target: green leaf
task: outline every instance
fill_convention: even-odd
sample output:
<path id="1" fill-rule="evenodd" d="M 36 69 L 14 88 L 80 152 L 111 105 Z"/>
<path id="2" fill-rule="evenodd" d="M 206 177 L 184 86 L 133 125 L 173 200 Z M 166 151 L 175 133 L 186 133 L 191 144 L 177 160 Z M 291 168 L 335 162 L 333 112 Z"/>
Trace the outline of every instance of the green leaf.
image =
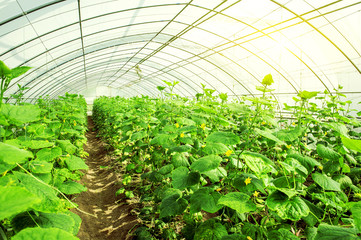
<path id="1" fill-rule="evenodd" d="M 227 177 L 227 171 L 222 167 L 218 167 L 218 168 L 210 170 L 210 171 L 203 172 L 204 175 L 208 176 L 213 183 L 221 181 L 219 180 L 226 177 Z"/>
<path id="2" fill-rule="evenodd" d="M 338 160 L 341 156 L 337 152 L 330 148 L 325 146 L 322 144 L 317 144 L 317 152 L 319 155 L 321 157 L 326 159 L 338 161 Z"/>
<path id="3" fill-rule="evenodd" d="M 188 205 L 188 201 L 186 199 L 182 198 L 180 194 L 173 194 L 163 199 L 160 206 L 160 218 L 168 217 L 171 216 L 175 216 L 183 213 L 185 209 L 186 209 Z"/>
<path id="4" fill-rule="evenodd" d="M 286 143 L 277 138 L 275 135 L 273 135 L 271 131 L 267 129 L 268 130 L 263 130 L 256 128 L 255 127 L 255 132 L 264 137 L 271 140 L 277 142 L 275 143 L 286 145 Z"/>
<path id="5" fill-rule="evenodd" d="M 345 147 L 358 152 L 361 152 L 361 140 L 351 139 L 341 135 L 341 139 L 343 144 Z"/>
<path id="6" fill-rule="evenodd" d="M 206 144 L 206 145 L 203 149 L 204 152 L 208 154 L 224 154 L 230 149 L 227 146 L 222 143 L 216 143 L 210 142 Z"/>
<path id="7" fill-rule="evenodd" d="M 41 201 L 38 197 L 22 187 L 14 186 L 10 186 L 6 187 L 0 186 L 0 220 L 3 220 L 21 212 L 25 211 Z"/>
<path id="8" fill-rule="evenodd" d="M 301 155 L 301 154 L 296 153 L 294 154 L 290 154 L 286 157 L 294 158 L 295 159 L 303 166 L 308 170 L 308 173 L 310 173 L 312 172 L 314 167 L 317 166 L 321 166 L 321 164 L 317 161 L 314 159 L 310 157 Z"/>
<path id="9" fill-rule="evenodd" d="M 62 149 L 59 147 L 55 147 L 53 148 L 46 148 L 42 149 L 36 153 L 36 155 L 37 159 L 42 161 L 46 161 L 50 162 L 59 157 L 62 155 Z"/>
<path id="10" fill-rule="evenodd" d="M 178 153 L 185 152 L 189 152 L 193 149 L 192 146 L 188 145 L 183 145 L 175 147 L 174 147 L 169 150 L 170 153 L 175 152 L 180 152 Z"/>
<path id="11" fill-rule="evenodd" d="M 174 168 L 174 166 L 175 165 L 170 164 L 166 165 L 159 169 L 158 172 L 163 175 L 166 175 L 172 172 Z"/>
<path id="12" fill-rule="evenodd" d="M 18 77 L 24 74 L 29 70 L 31 69 L 31 67 L 25 66 L 19 66 L 21 67 L 16 67 L 12 69 L 11 70 L 10 75 L 11 73 L 11 78 L 13 79 Z"/>
<path id="13" fill-rule="evenodd" d="M 352 216 L 354 220 L 355 227 L 357 228 L 360 233 L 361 231 L 361 201 L 354 203 L 351 205 L 351 210 Z"/>
<path id="14" fill-rule="evenodd" d="M 231 132 L 213 132 L 207 137 L 205 141 L 207 142 L 218 143 L 222 143 L 226 145 L 234 145 L 240 143 L 240 137 Z"/>
<path id="15" fill-rule="evenodd" d="M 287 141 L 292 142 L 301 136 L 302 134 L 305 130 L 306 129 L 298 126 L 297 127 L 290 129 L 283 129 L 273 133 L 279 140 L 283 141 Z"/>
<path id="16" fill-rule="evenodd" d="M 35 160 L 30 162 L 29 167 L 32 173 L 50 173 L 53 168 L 53 164 L 45 161 L 37 161 Z"/>
<path id="17" fill-rule="evenodd" d="M 331 178 L 324 174 L 323 174 L 316 172 L 312 174 L 312 179 L 319 185 L 324 189 L 326 190 L 333 191 L 341 191 L 340 187 L 340 183 L 337 182 Z"/>
<path id="18" fill-rule="evenodd" d="M 223 236 L 227 236 L 228 234 L 226 227 L 220 223 L 215 221 L 215 219 L 210 219 L 204 222 L 196 229 L 194 237 L 195 240 L 221 240 Z"/>
<path id="19" fill-rule="evenodd" d="M 221 196 L 219 193 L 209 188 L 201 188 L 192 194 L 190 200 L 190 211 L 191 213 L 195 213 L 199 212 L 203 210 L 210 213 L 214 213 L 223 207 L 221 205 L 217 204 L 218 201 Z"/>
<path id="20" fill-rule="evenodd" d="M 10 165 L 16 164 L 17 163 L 21 164 L 26 162 L 29 158 L 33 158 L 33 154 L 30 152 L 11 145 L 0 142 L 0 164 L 3 163 Z"/>
<path id="21" fill-rule="evenodd" d="M 73 154 L 75 153 L 77 149 L 76 146 L 73 145 L 70 141 L 71 140 L 57 140 L 56 143 L 63 151 L 69 154 Z"/>
<path id="22" fill-rule="evenodd" d="M 80 239 L 67 232 L 63 230 L 56 228 L 26 228 L 17 234 L 11 239 L 14 240 L 30 240 L 28 239 L 35 240 L 78 240 Z"/>
<path id="23" fill-rule="evenodd" d="M 221 197 L 218 201 L 218 204 L 220 204 L 228 207 L 235 210 L 240 214 L 248 212 L 254 211 L 257 209 L 255 204 L 251 201 L 249 199 L 251 198 L 248 195 L 240 192 L 231 192 L 226 195 Z"/>
<path id="24" fill-rule="evenodd" d="M 346 195 L 342 192 L 326 192 L 322 193 L 313 193 L 311 194 L 313 199 L 317 199 L 319 200 L 326 205 L 328 205 L 338 210 L 339 211 L 343 211 L 346 207 L 346 203 L 348 200 Z"/>
<path id="25" fill-rule="evenodd" d="M 317 96 L 318 92 L 316 91 L 308 92 L 310 91 L 303 90 L 305 91 L 300 91 L 297 96 L 301 98 L 303 100 L 310 99 L 316 96 Z"/>
<path id="26" fill-rule="evenodd" d="M 175 168 L 182 166 L 188 167 L 190 165 L 188 160 L 186 156 L 182 153 L 178 153 L 176 152 L 172 157 L 171 163 L 173 164 Z"/>
<path id="27" fill-rule="evenodd" d="M 176 138 L 176 135 L 164 134 L 158 134 L 157 136 L 153 138 L 150 142 L 150 144 L 160 145 L 161 146 L 166 147 L 174 145 L 173 141 L 172 140 Z"/>
<path id="28" fill-rule="evenodd" d="M 222 160 L 222 158 L 216 155 L 210 155 L 200 158 L 194 162 L 192 164 L 190 167 L 192 170 L 198 171 L 201 173 L 209 171 L 217 168 L 221 162 Z"/>
<path id="29" fill-rule="evenodd" d="M 80 158 L 73 155 L 71 155 L 65 159 L 65 162 L 69 170 L 73 171 L 76 170 L 84 169 L 88 169 L 88 167 L 85 163 L 83 159 Z"/>
<path id="30" fill-rule="evenodd" d="M 77 194 L 82 192 L 87 191 L 87 188 L 82 185 L 82 184 L 72 181 L 67 181 L 62 183 L 58 185 L 57 184 L 57 188 L 62 192 L 66 194 Z"/>
<path id="31" fill-rule="evenodd" d="M 274 172 L 273 163 L 273 162 L 264 156 L 260 154 L 249 152 L 244 152 L 246 153 L 242 153 L 241 157 L 245 160 L 246 165 L 257 175 L 262 175 L 260 174 L 265 173 Z"/>
<path id="32" fill-rule="evenodd" d="M 11 71 L 9 67 L 2 61 L 0 59 L 0 77 L 2 78 L 7 75 L 11 73 Z"/>
<path id="33" fill-rule="evenodd" d="M 283 228 L 281 228 L 277 230 L 274 230 L 268 233 L 268 240 L 299 240 L 299 238 L 292 233 L 292 232 L 287 229 Z"/>
<path id="34" fill-rule="evenodd" d="M 181 118 L 177 118 L 175 119 L 177 123 L 179 123 L 181 125 L 196 125 L 196 123 L 192 120 L 188 118 L 180 117 Z"/>
<path id="35" fill-rule="evenodd" d="M 256 90 L 263 92 L 271 92 L 275 90 L 276 89 L 268 89 L 267 87 L 263 86 L 256 86 L 256 88 L 255 86 Z"/>
<path id="36" fill-rule="evenodd" d="M 337 226 L 334 226 L 323 223 L 321 223 L 318 228 L 317 230 L 317 234 L 315 238 L 315 240 L 336 240 L 340 239 L 345 240 L 358 240 L 360 239 L 357 235 L 356 229 L 350 228 L 345 228 Z"/>
<path id="37" fill-rule="evenodd" d="M 137 132 L 132 134 L 131 140 L 134 141 L 136 141 L 142 139 L 147 136 L 147 133 L 143 131 L 139 132 Z"/>
<path id="38" fill-rule="evenodd" d="M 322 125 L 326 126 L 326 127 L 331 129 L 335 131 L 341 135 L 342 138 L 342 135 L 347 137 L 348 135 L 348 130 L 347 128 L 343 123 L 331 122 L 330 123 L 326 122 L 327 123 L 322 123 Z"/>
<path id="39" fill-rule="evenodd" d="M 24 187 L 30 192 L 37 196 L 41 199 L 40 203 L 33 206 L 33 209 L 38 210 L 36 211 L 51 212 L 58 211 L 63 208 L 63 207 L 59 198 L 58 198 L 56 193 L 54 189 L 53 189 L 49 186 L 42 183 L 41 183 L 32 177 L 26 174 L 19 172 L 13 172 L 13 173 L 21 182 Z"/>
<path id="40" fill-rule="evenodd" d="M 17 233 L 18 232 L 26 228 L 31 228 L 39 226 L 43 228 L 56 228 L 61 229 L 70 233 L 72 233 L 75 226 L 75 222 L 72 216 L 62 213 L 47 213 L 39 212 L 36 214 L 30 212 L 26 212 L 16 216 L 11 222 L 14 227 Z"/>
<path id="41" fill-rule="evenodd" d="M 272 83 L 274 83 L 273 79 L 271 74 L 268 74 L 263 78 L 262 83 L 264 85 L 269 85 L 267 86 L 272 85 Z"/>
<path id="42" fill-rule="evenodd" d="M 40 120 L 40 116 L 41 110 L 38 106 L 34 105 L 9 105 L 7 104 L 2 106 L 1 111 L 3 113 L 10 123 L 20 126 L 26 123 L 34 122 Z"/>
<path id="43" fill-rule="evenodd" d="M 182 166 L 177 168 L 172 172 L 172 183 L 173 187 L 177 189 L 181 189 L 181 190 L 199 183 L 200 177 L 200 176 L 199 172 L 189 172 L 188 168 Z"/>
<path id="44" fill-rule="evenodd" d="M 268 197 L 266 201 L 266 205 L 272 210 L 276 212 L 282 219 L 289 219 L 293 221 L 297 221 L 301 219 L 302 217 L 306 217 L 309 213 L 310 211 L 307 205 L 300 197 L 296 197 L 290 198 L 285 194 L 281 192 L 276 190 L 271 194 Z"/>

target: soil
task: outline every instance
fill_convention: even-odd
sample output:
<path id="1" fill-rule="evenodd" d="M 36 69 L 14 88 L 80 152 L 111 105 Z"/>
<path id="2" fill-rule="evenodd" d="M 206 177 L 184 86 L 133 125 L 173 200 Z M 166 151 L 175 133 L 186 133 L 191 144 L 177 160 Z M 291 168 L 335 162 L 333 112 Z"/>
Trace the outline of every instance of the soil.
<path id="1" fill-rule="evenodd" d="M 88 141 L 84 149 L 90 154 L 86 161 L 89 168 L 80 182 L 88 188 L 88 191 L 79 194 L 73 201 L 77 204 L 79 209 L 90 214 L 86 214 L 76 209 L 72 210 L 82 218 L 81 228 L 77 236 L 82 240 L 113 240 L 132 239 L 132 233 L 138 224 L 139 221 L 136 216 L 132 213 L 132 209 L 137 205 L 125 200 L 124 195 L 116 196 L 115 193 L 120 187 L 119 183 L 121 175 L 114 166 L 116 166 L 105 148 L 105 144 L 97 136 L 92 119 L 88 118 L 88 131 L 86 135 Z"/>

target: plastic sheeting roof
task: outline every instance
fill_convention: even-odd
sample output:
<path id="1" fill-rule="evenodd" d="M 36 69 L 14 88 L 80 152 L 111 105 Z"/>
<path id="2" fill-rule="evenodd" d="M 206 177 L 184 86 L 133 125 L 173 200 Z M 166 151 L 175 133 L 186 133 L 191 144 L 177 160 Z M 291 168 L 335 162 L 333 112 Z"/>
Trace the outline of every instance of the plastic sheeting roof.
<path id="1" fill-rule="evenodd" d="M 100 95 L 118 95 L 128 97 L 139 95 L 157 96 L 159 92 L 155 87 L 164 84 L 161 80 L 182 82 L 175 87 L 175 93 L 185 96 L 192 96 L 201 91 L 201 83 L 231 96 L 258 94 L 255 88 L 266 74 L 272 73 L 275 83 L 275 94 L 279 100 L 284 101 L 301 90 L 320 91 L 327 89 L 331 91 L 339 85 L 345 86 L 343 91 L 356 100 L 361 96 L 361 1 L 351 0 L 196 0 L 33 0 L 0 0 L 0 58 L 11 68 L 22 65 L 34 67 L 30 72 L 13 82 L 7 94 L 16 93 L 18 84 L 31 88 L 24 95 L 29 99 L 47 95 L 53 98 L 66 92 L 81 93 L 90 98 Z"/>

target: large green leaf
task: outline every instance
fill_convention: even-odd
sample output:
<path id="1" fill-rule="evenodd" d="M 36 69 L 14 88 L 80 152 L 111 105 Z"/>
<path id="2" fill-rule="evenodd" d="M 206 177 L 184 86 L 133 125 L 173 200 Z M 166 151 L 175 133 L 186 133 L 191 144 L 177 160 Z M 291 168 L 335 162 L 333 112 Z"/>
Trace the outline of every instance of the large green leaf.
<path id="1" fill-rule="evenodd" d="M 26 123 L 35 122 L 33 121 L 38 121 L 40 118 L 41 109 L 38 106 L 34 105 L 9 105 L 7 104 L 2 106 L 1 111 L 6 117 L 10 123 L 20 126 Z"/>
<path id="2" fill-rule="evenodd" d="M 361 239 L 357 236 L 357 233 L 356 229 L 352 228 L 345 228 L 337 226 L 334 226 L 323 223 L 321 223 L 318 228 L 317 231 L 317 235 L 316 235 L 314 240 L 342 240 L 357 240 Z"/>
<path id="3" fill-rule="evenodd" d="M 0 220 L 7 218 L 19 213 L 27 210 L 33 206 L 41 201 L 38 197 L 27 190 L 23 187 L 13 186 L 6 187 L 0 186 Z"/>
<path id="4" fill-rule="evenodd" d="M 246 152 L 241 155 L 241 156 L 245 161 L 246 165 L 257 175 L 260 175 L 264 173 L 274 172 L 274 167 L 273 169 L 274 164 L 269 159 L 264 156 L 260 154 L 250 152 Z"/>
<path id="5" fill-rule="evenodd" d="M 38 212 L 37 214 L 26 212 L 16 216 L 11 222 L 12 226 L 14 226 L 15 230 L 18 232 L 26 228 L 30 228 L 39 226 L 43 228 L 58 228 L 68 232 L 72 234 L 75 226 L 75 222 L 72 216 L 68 215 L 64 213 L 48 213 Z"/>
<path id="6" fill-rule="evenodd" d="M 58 211 L 63 208 L 63 207 L 60 200 L 57 196 L 56 191 L 49 186 L 42 183 L 38 181 L 32 177 L 26 174 L 19 172 L 13 172 L 16 177 L 20 180 L 24 187 L 32 193 L 37 196 L 41 199 L 40 203 L 33 206 L 34 209 L 38 211 L 49 212 L 53 212 Z"/>
<path id="7" fill-rule="evenodd" d="M 168 217 L 171 216 L 175 216 L 183 213 L 185 209 L 186 209 L 188 205 L 188 201 L 186 199 L 182 198 L 180 194 L 173 194 L 163 199 L 160 206 L 160 218 Z"/>
<path id="8" fill-rule="evenodd" d="M 287 141 L 292 142 L 301 136 L 302 134 L 305 130 L 306 129 L 298 126 L 297 127 L 290 129 L 283 129 L 273 133 L 279 140 L 283 141 Z"/>
<path id="9" fill-rule="evenodd" d="M 286 143 L 277 138 L 275 135 L 274 136 L 270 130 L 262 130 L 257 128 L 256 127 L 255 132 L 262 136 L 275 142 L 279 144 L 287 145 L 286 144 Z"/>
<path id="10" fill-rule="evenodd" d="M 268 233 L 268 240 L 298 240 L 300 239 L 296 236 L 290 231 L 284 228 L 280 228 L 282 229 L 274 230 Z"/>
<path id="11" fill-rule="evenodd" d="M 35 160 L 30 162 L 29 167 L 32 173 L 50 173 L 53 168 L 53 164 L 45 161 L 37 161 Z"/>
<path id="12" fill-rule="evenodd" d="M 226 195 L 222 196 L 218 201 L 218 204 L 220 204 L 228 207 L 235 210 L 239 213 L 242 214 L 242 213 L 251 212 L 256 210 L 256 206 L 253 202 L 249 200 L 251 198 L 248 195 L 240 192 L 231 192 Z"/>
<path id="13" fill-rule="evenodd" d="M 203 172 L 204 175 L 208 176 L 213 183 L 218 182 L 223 178 L 227 177 L 227 171 L 222 167 L 218 167 L 218 168 L 210 170 L 210 171 Z"/>
<path id="14" fill-rule="evenodd" d="M 293 221 L 297 221 L 301 219 L 302 217 L 306 217 L 309 213 L 310 211 L 306 203 L 299 197 L 294 197 L 290 198 L 284 193 L 277 190 L 275 191 L 269 195 L 266 201 L 266 205 L 272 210 L 276 212 L 282 219 L 289 219 Z"/>
<path id="15" fill-rule="evenodd" d="M 71 140 L 57 140 L 56 143 L 63 151 L 69 154 L 73 154 L 75 153 L 77 149 L 76 146 L 73 145 L 70 141 Z"/>
<path id="16" fill-rule="evenodd" d="M 27 71 L 31 69 L 31 67 L 25 66 L 20 66 L 18 67 L 14 67 L 16 68 L 11 69 L 10 75 L 12 76 L 9 76 L 13 79 L 14 78 L 16 78 L 26 73 Z"/>
<path id="17" fill-rule="evenodd" d="M 176 137 L 176 135 L 172 134 L 158 134 L 157 136 L 153 138 L 150 142 L 150 144 L 154 144 L 163 146 L 164 147 L 173 146 L 174 144 L 173 139 L 177 138 Z"/>
<path id="18" fill-rule="evenodd" d="M 169 151 L 170 153 L 175 152 L 180 152 L 178 153 L 185 152 L 190 152 L 192 150 L 192 146 L 188 145 L 180 145 L 182 146 L 177 146 L 170 149 Z"/>
<path id="19" fill-rule="evenodd" d="M 206 142 L 221 143 L 225 144 L 226 145 L 234 145 L 240 143 L 240 137 L 231 132 L 213 132 L 206 138 Z"/>
<path id="20" fill-rule="evenodd" d="M 341 191 L 340 187 L 340 183 L 337 182 L 330 177 L 327 176 L 327 175 L 316 172 L 312 174 L 312 179 L 319 185 L 324 189 L 326 190 L 333 191 Z"/>
<path id="21" fill-rule="evenodd" d="M 48 161 L 48 162 L 52 161 L 57 158 L 61 156 L 62 154 L 62 149 L 59 147 L 55 147 L 53 148 L 46 148 L 42 149 L 36 153 L 36 156 L 38 160 L 44 161 Z"/>
<path id="22" fill-rule="evenodd" d="M 327 122 L 323 123 L 320 123 L 323 125 L 335 131 L 342 136 L 342 135 L 347 137 L 348 135 L 348 130 L 346 126 L 342 123 L 334 122 Z"/>
<path id="23" fill-rule="evenodd" d="M 69 170 L 73 171 L 76 170 L 84 169 L 88 169 L 88 167 L 85 163 L 83 159 L 80 158 L 73 155 L 71 155 L 65 159 L 65 162 Z"/>
<path id="24" fill-rule="evenodd" d="M 341 156 L 337 152 L 330 148 L 325 146 L 322 144 L 317 144 L 317 152 L 320 157 L 331 160 L 338 161 L 338 160 Z"/>
<path id="25" fill-rule="evenodd" d="M 308 170 L 308 173 L 310 173 L 312 172 L 314 167 L 317 166 L 321 166 L 321 164 L 319 162 L 312 158 L 307 156 L 304 156 L 300 154 L 296 153 L 292 154 L 290 154 L 286 157 L 294 158 L 295 159 Z"/>
<path id="26" fill-rule="evenodd" d="M 188 167 L 190 165 L 188 160 L 186 156 L 182 153 L 180 153 L 176 152 L 172 157 L 171 163 L 173 164 L 175 168 L 182 166 Z"/>
<path id="27" fill-rule="evenodd" d="M 351 210 L 352 216 L 354 220 L 354 223 L 359 232 L 361 232 L 361 201 L 354 203 L 351 205 Z"/>
<path id="28" fill-rule="evenodd" d="M 33 154 L 30 152 L 8 144 L 2 143 L 0 141 L 0 164 L 3 163 L 10 165 L 12 165 L 18 163 L 20 164 L 26 162 L 29 158 L 33 158 Z"/>
<path id="29" fill-rule="evenodd" d="M 64 193 L 67 194 L 77 194 L 82 192 L 87 191 L 87 188 L 82 185 L 82 184 L 72 181 L 66 181 L 61 184 L 57 185 L 58 189 Z"/>
<path id="30" fill-rule="evenodd" d="M 302 99 L 304 100 L 313 98 L 313 97 L 317 96 L 318 92 L 316 91 L 308 92 L 310 91 L 302 90 L 304 91 L 300 91 L 297 96 L 298 96 Z"/>
<path id="31" fill-rule="evenodd" d="M 361 152 L 361 140 L 351 139 L 344 136 L 341 136 L 341 138 L 342 142 L 345 147 L 358 152 Z"/>
<path id="32" fill-rule="evenodd" d="M 141 131 L 139 132 L 133 133 L 131 139 L 132 141 L 136 141 L 142 139 L 147 136 L 147 133 L 145 131 Z"/>
<path id="33" fill-rule="evenodd" d="M 199 172 L 190 172 L 188 169 L 188 168 L 182 166 L 177 168 L 172 172 L 172 184 L 174 188 L 179 189 L 184 189 L 188 187 L 192 186 L 198 183 L 199 183 L 200 177 L 200 176 Z"/>
<path id="34" fill-rule="evenodd" d="M 218 201 L 221 196 L 219 193 L 209 188 L 201 188 L 192 194 L 190 200 L 190 211 L 193 213 L 199 212 L 203 210 L 210 213 L 214 213 L 223 207 L 221 205 L 217 204 Z"/>
<path id="35" fill-rule="evenodd" d="M 210 142 L 206 144 L 206 145 L 203 149 L 204 152 L 208 154 L 224 154 L 230 149 L 227 146 L 222 143 L 216 143 Z"/>
<path id="36" fill-rule="evenodd" d="M 346 204 L 348 200 L 347 195 L 346 196 L 344 192 L 326 192 L 322 193 L 312 193 L 312 198 L 320 200 L 321 202 L 340 211 L 342 211 L 346 208 Z"/>
<path id="37" fill-rule="evenodd" d="M 216 155 L 210 155 L 200 158 L 191 164 L 190 168 L 193 170 L 201 172 L 201 173 L 209 171 L 217 168 L 221 162 L 222 160 L 222 158 Z"/>
<path id="38" fill-rule="evenodd" d="M 17 234 L 11 239 L 14 240 L 63 240 L 78 240 L 80 239 L 67 232 L 63 230 L 56 228 L 41 228 L 37 227 L 39 228 L 28 228 L 23 230 Z"/>
<path id="39" fill-rule="evenodd" d="M 34 150 L 39 149 L 51 147 L 53 147 L 55 143 L 44 140 L 32 140 L 30 141 L 25 141 L 20 143 L 21 145 L 27 148 L 34 149 Z"/>
<path id="40" fill-rule="evenodd" d="M 215 219 L 209 219 L 201 224 L 195 231 L 194 240 L 221 240 L 222 238 L 223 237 L 228 235 L 228 233 L 226 227 L 220 223 L 215 221 Z"/>

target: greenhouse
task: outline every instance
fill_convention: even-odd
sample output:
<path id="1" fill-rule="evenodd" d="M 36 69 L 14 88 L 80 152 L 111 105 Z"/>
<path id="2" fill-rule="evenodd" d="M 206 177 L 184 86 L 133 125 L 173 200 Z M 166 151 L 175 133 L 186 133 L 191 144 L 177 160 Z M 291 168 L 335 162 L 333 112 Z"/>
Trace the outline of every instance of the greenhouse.
<path id="1" fill-rule="evenodd" d="M 108 239 L 262 240 L 301 239 L 361 239 L 361 1 L 349 0 L 125 0 L 0 0 L 0 240 L 43 239 L 69 240 Z"/>

